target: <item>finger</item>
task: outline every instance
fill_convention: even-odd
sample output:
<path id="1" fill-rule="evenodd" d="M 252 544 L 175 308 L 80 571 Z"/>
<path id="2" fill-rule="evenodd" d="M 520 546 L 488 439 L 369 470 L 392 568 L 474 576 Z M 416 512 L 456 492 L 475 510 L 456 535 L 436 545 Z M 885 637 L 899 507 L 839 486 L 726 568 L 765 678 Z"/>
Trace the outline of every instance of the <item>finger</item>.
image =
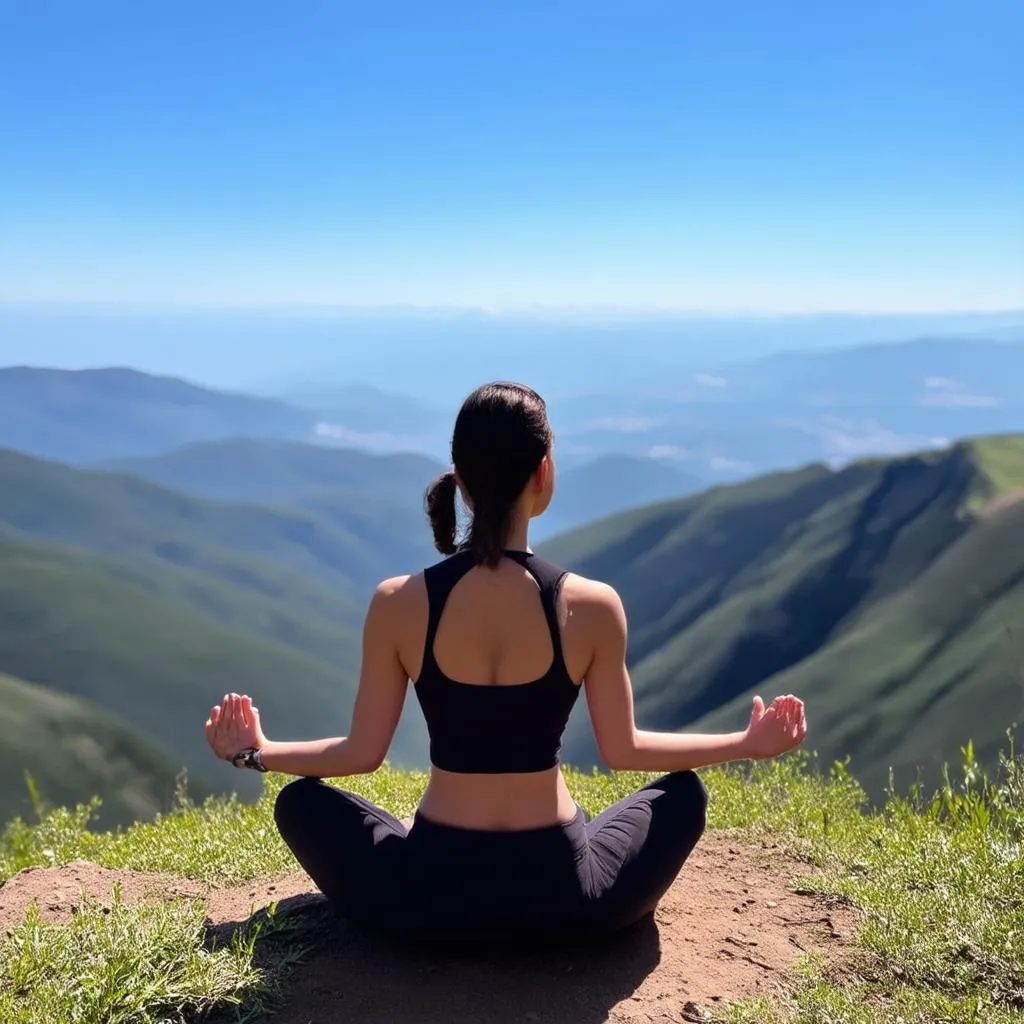
<path id="1" fill-rule="evenodd" d="M 795 703 L 795 699 L 791 695 L 787 697 L 786 708 L 786 716 L 785 721 L 787 732 L 791 737 L 795 737 L 797 726 L 797 720 Z"/>
<path id="2" fill-rule="evenodd" d="M 765 711 L 763 699 L 758 695 L 753 696 L 753 702 L 751 718 L 751 722 L 756 722 L 764 715 Z"/>
<path id="3" fill-rule="evenodd" d="M 778 710 L 778 721 L 780 730 L 784 736 L 788 736 L 790 727 L 789 724 L 789 702 L 787 698 L 782 698 L 779 703 Z"/>
<path id="4" fill-rule="evenodd" d="M 251 698 L 247 695 L 243 695 L 241 699 L 241 708 L 244 721 L 247 727 L 252 726 L 255 722 L 256 714 L 256 710 L 253 706 Z"/>

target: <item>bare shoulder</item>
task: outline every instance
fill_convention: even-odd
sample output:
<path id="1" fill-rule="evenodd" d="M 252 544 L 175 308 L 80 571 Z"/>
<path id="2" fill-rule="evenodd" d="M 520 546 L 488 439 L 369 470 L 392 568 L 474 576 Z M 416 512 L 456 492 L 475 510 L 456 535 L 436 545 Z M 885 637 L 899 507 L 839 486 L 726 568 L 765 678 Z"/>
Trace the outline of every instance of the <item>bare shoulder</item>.
<path id="1" fill-rule="evenodd" d="M 562 592 L 569 616 L 580 618 L 586 626 L 591 626 L 600 630 L 625 628 L 625 614 L 621 599 L 615 588 L 605 582 L 588 578 L 570 572 L 565 578 L 562 587 Z"/>
<path id="2" fill-rule="evenodd" d="M 426 595 L 424 575 L 422 571 L 417 573 L 391 577 L 383 580 L 377 586 L 371 600 L 371 608 L 376 608 L 391 614 L 400 614 L 403 610 L 417 607 Z"/>

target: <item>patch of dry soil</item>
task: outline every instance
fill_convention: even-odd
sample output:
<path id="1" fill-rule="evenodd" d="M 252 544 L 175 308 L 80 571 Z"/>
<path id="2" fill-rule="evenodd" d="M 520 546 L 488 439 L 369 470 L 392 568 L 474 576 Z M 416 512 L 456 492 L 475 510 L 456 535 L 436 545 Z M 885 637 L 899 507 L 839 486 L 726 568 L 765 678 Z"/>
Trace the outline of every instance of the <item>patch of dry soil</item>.
<path id="1" fill-rule="evenodd" d="M 84 894 L 109 905 L 117 882 L 125 902 L 188 896 L 205 898 L 211 925 L 226 932 L 272 902 L 279 904 L 279 913 L 298 915 L 308 935 L 316 937 L 316 952 L 289 974 L 283 1006 L 272 1017 L 274 1024 L 341 1024 L 345 1022 L 400 1024 L 658 1024 L 706 1019 L 702 1014 L 737 998 L 783 990 L 792 979 L 792 969 L 805 951 L 823 952 L 837 964 L 849 950 L 856 920 L 850 909 L 831 907 L 788 888 L 789 880 L 805 870 L 770 846 L 749 846 L 722 831 L 706 834 L 655 913 L 654 919 L 605 946 L 568 953 L 467 955 L 397 948 L 352 929 L 329 914 L 302 871 L 227 889 L 160 875 L 105 869 L 83 861 L 60 868 L 23 870 L 0 888 L 0 929 L 19 921 L 34 900 L 46 920 L 66 921 Z"/>

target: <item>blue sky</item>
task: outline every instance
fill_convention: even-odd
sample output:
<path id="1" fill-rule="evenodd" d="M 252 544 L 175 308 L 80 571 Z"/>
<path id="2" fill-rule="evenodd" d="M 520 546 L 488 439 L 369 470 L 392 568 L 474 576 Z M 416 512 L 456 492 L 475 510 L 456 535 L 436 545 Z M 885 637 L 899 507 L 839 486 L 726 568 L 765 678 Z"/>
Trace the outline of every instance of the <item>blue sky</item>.
<path id="1" fill-rule="evenodd" d="M 94 3 L 0 0 L 0 299 L 200 303 L 455 304 L 493 308 L 597 304 L 767 311 L 992 309 L 1024 306 L 1024 3 L 1014 2 L 787 3 L 783 2 L 389 3 L 115 0 Z"/>

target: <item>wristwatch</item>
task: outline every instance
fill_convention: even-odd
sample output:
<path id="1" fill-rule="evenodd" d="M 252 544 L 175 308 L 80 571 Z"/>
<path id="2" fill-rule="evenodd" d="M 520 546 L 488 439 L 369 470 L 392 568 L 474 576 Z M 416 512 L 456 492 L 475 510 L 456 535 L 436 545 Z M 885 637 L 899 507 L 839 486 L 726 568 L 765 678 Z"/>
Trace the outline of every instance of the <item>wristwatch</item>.
<path id="1" fill-rule="evenodd" d="M 268 772 L 267 767 L 263 764 L 261 756 L 261 750 L 256 747 L 250 747 L 240 751 L 231 758 L 231 763 L 237 768 L 252 769 L 261 772 Z"/>

